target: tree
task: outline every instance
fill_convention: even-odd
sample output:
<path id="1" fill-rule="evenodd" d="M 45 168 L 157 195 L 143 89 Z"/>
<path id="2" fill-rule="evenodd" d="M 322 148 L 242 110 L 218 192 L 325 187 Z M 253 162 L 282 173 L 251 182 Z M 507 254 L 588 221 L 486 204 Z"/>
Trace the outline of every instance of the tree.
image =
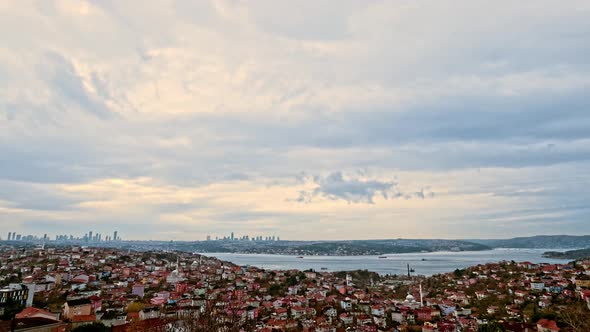
<path id="1" fill-rule="evenodd" d="M 271 284 L 268 291 L 271 296 L 276 296 L 282 293 L 282 288 L 280 285 L 276 284 Z"/>
<path id="2" fill-rule="evenodd" d="M 297 284 L 298 282 L 297 277 L 296 275 L 292 275 L 288 277 L 287 281 L 287 285 L 289 286 L 293 286 Z"/>
<path id="3" fill-rule="evenodd" d="M 478 331 L 479 332 L 503 332 L 506 330 L 500 324 L 495 322 L 490 322 L 492 323 L 483 324 L 479 326 Z"/>
<path id="4" fill-rule="evenodd" d="M 453 272 L 455 277 L 461 277 L 465 274 L 465 270 L 461 269 L 457 269 Z"/>
<path id="5" fill-rule="evenodd" d="M 80 326 L 77 327 L 71 330 L 71 332 L 110 332 L 111 329 L 100 322 L 93 322 L 93 323 Z"/>
<path id="6" fill-rule="evenodd" d="M 559 318 L 563 323 L 567 325 L 575 332 L 585 332 L 590 331 L 590 311 L 583 305 L 578 303 L 565 307 L 559 314 Z"/>
<path id="7" fill-rule="evenodd" d="M 11 322 L 11 331 L 14 331 L 16 328 L 16 321 L 15 316 L 25 308 L 22 304 L 15 301 L 11 298 L 8 298 L 4 306 L 4 313 L 0 318 L 2 320 L 10 320 Z"/>
<path id="8" fill-rule="evenodd" d="M 202 310 L 185 311 L 183 315 L 169 318 L 168 322 L 172 327 L 172 329 L 177 331 L 194 332 L 224 331 L 228 332 L 251 331 L 255 328 L 254 321 L 244 318 L 240 315 L 244 310 L 231 304 L 221 307 L 216 307 L 213 301 L 208 301 Z"/>
<path id="9" fill-rule="evenodd" d="M 127 312 L 138 312 L 144 309 L 145 306 L 144 303 L 136 301 L 134 301 L 127 306 Z"/>

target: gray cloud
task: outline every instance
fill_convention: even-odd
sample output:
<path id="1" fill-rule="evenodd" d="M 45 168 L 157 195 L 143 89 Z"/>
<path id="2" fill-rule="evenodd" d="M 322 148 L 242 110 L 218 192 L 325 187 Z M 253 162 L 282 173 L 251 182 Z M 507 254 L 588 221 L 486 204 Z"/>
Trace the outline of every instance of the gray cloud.
<path id="1" fill-rule="evenodd" d="M 98 85 L 100 96 L 95 96 L 88 91 L 84 85 L 84 83 L 71 62 L 62 55 L 54 52 L 49 52 L 46 56 L 47 61 L 40 65 L 41 76 L 45 78 L 50 86 L 54 88 L 61 102 L 65 102 L 64 109 L 73 105 L 79 106 L 81 110 L 89 112 L 102 119 L 112 116 L 112 113 L 101 98 L 105 96 L 105 92 L 103 87 Z M 95 79 L 94 80 L 95 85 L 100 82 Z"/>
<path id="2" fill-rule="evenodd" d="M 461 95 L 406 106 L 396 109 L 382 105 L 371 106 L 367 109 L 351 109 L 333 114 L 329 113 L 316 114 L 308 120 L 294 125 L 268 121 L 240 119 L 243 131 L 254 134 L 248 138 L 260 139 L 259 144 L 299 146 L 303 145 L 320 147 L 337 148 L 355 146 L 395 146 L 410 143 L 420 143 L 425 145 L 434 143 L 462 141 L 471 142 L 509 142 L 515 145 L 543 140 L 574 140 L 590 138 L 590 116 L 585 92 L 589 86 L 564 93 L 554 93 L 546 92 L 523 96 L 509 97 L 492 94 L 479 96 Z M 213 118 L 203 119 L 220 130 L 225 131 L 235 127 L 233 123 Z"/>
<path id="3" fill-rule="evenodd" d="M 313 176 L 313 182 L 316 186 L 312 191 L 300 191 L 298 196 L 294 201 L 302 203 L 311 203 L 315 197 L 322 197 L 333 200 L 343 200 L 349 203 L 363 203 L 374 204 L 374 198 L 381 195 L 384 199 L 397 198 L 403 197 L 407 199 L 416 198 L 424 199 L 428 197 L 434 197 L 434 193 L 430 192 L 425 193 L 424 189 L 413 193 L 403 193 L 398 188 L 398 183 L 393 181 L 384 181 L 367 179 L 363 179 L 353 176 L 346 176 L 341 172 L 337 171 L 330 174 L 324 177 L 318 176 Z M 299 180 L 302 177 L 298 176 Z"/>
<path id="4" fill-rule="evenodd" d="M 47 187 L 39 184 L 7 181 L 0 181 L 0 185 L 2 189 L 0 192 L 0 201 L 6 202 L 9 207 L 13 208 L 44 211 L 63 211 L 71 209 L 76 204 L 82 201 L 80 198 L 66 196 L 54 188 Z"/>
<path id="5" fill-rule="evenodd" d="M 321 0 L 308 3 L 281 3 L 274 1 L 262 1 L 252 5 L 250 9 L 256 23 L 261 29 L 270 33 L 298 40 L 340 40 L 350 37 L 351 33 L 348 20 L 351 14 L 361 9 L 369 3 L 366 1 L 339 1 L 338 6 L 339 15 L 333 15 L 334 9 L 332 1 L 328 0 Z"/>

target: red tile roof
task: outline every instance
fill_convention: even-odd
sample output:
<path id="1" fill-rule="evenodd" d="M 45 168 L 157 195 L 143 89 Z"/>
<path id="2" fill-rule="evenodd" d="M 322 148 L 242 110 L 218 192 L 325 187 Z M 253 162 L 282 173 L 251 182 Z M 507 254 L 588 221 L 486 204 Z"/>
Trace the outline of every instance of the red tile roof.
<path id="1" fill-rule="evenodd" d="M 31 317 L 40 316 L 45 316 L 54 317 L 56 316 L 52 313 L 48 311 L 41 309 L 32 307 L 28 307 L 24 309 L 24 310 L 17 314 L 15 318 L 18 319 Z"/>
<path id="2" fill-rule="evenodd" d="M 545 329 L 549 329 L 553 331 L 559 331 L 560 329 L 554 320 L 542 319 L 537 322 L 537 325 Z"/>
<path id="3" fill-rule="evenodd" d="M 77 315 L 72 317 L 71 320 L 73 322 L 87 322 L 96 321 L 96 316 L 95 314 L 91 314 L 89 315 Z"/>

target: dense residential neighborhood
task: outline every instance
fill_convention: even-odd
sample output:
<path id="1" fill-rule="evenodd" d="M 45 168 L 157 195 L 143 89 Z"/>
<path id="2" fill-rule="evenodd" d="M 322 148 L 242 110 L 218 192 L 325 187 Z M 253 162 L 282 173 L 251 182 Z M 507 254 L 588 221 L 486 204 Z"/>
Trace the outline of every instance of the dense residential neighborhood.
<path id="1" fill-rule="evenodd" d="M 251 266 L 239 266 L 213 258 L 191 253 L 163 251 L 125 251 L 120 249 L 77 246 L 16 246 L 8 244 L 0 247 L 0 331 L 91 331 L 173 331 L 420 331 L 424 332 L 487 331 L 536 331 L 540 332 L 587 331 L 590 314 L 590 259 L 564 264 L 538 264 L 508 261 L 475 266 L 432 277 L 379 275 L 368 271 L 331 272 L 263 269 Z"/>

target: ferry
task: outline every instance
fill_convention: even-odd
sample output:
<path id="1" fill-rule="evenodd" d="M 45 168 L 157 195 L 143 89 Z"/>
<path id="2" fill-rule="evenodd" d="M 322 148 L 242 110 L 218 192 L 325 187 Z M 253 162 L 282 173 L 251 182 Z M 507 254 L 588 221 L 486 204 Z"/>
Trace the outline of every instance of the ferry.
<path id="1" fill-rule="evenodd" d="M 389 257 L 385 256 L 380 256 L 377 258 L 381 259 L 385 259 Z"/>

